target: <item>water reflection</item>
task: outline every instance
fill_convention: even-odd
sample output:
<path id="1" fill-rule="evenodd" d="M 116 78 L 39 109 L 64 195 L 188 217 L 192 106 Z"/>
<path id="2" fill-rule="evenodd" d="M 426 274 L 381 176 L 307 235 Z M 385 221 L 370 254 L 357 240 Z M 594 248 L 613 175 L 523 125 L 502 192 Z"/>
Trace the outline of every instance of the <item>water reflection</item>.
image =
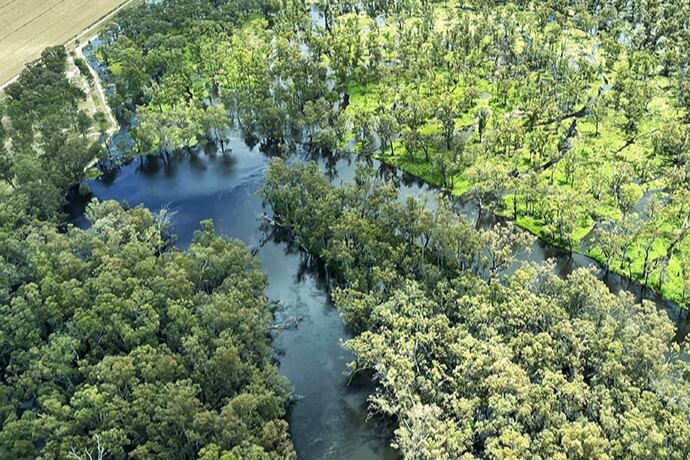
<path id="1" fill-rule="evenodd" d="M 661 310 L 667 312 L 669 317 L 677 326 L 675 341 L 681 342 L 690 332 L 690 315 L 676 304 L 663 298 L 649 289 L 645 289 L 637 282 L 626 277 L 611 272 L 607 273 L 595 260 L 581 254 L 574 254 L 536 238 L 530 247 L 517 253 L 515 262 L 508 270 L 508 274 L 512 273 L 524 262 L 543 263 L 550 259 L 554 259 L 556 273 L 563 278 L 582 266 L 596 268 L 600 279 L 604 281 L 612 292 L 628 291 L 634 294 L 639 300 L 644 299 L 651 301 Z M 331 159 L 317 159 L 322 168 L 329 168 L 333 170 L 332 174 L 339 181 L 347 181 L 353 177 L 357 161 L 364 162 L 377 170 L 379 177 L 392 181 L 400 188 L 399 199 L 403 200 L 410 195 L 424 199 L 432 209 L 436 206 L 437 189 L 428 185 L 418 178 L 381 163 L 377 160 L 368 158 L 362 159 L 358 157 L 354 160 L 349 156 L 338 159 L 333 165 Z M 463 198 L 452 198 L 455 209 L 471 222 L 476 222 L 479 208 L 471 201 Z M 505 219 L 484 212 L 480 226 L 485 228 Z"/>
<path id="2" fill-rule="evenodd" d="M 398 457 L 387 445 L 391 435 L 391 427 L 379 420 L 367 420 L 366 400 L 372 389 L 370 381 L 364 377 L 350 383 L 346 365 L 353 357 L 341 347 L 341 342 L 351 336 L 329 299 L 329 277 L 318 263 L 291 243 L 288 236 L 270 230 L 256 217 L 271 210 L 264 208 L 256 194 L 269 160 L 259 149 L 248 147 L 238 135 L 227 140 L 227 154 L 222 154 L 210 147 L 196 152 L 173 155 L 167 160 L 157 157 L 148 157 L 108 171 L 100 179 L 86 183 L 99 200 L 115 199 L 133 206 L 141 204 L 154 211 L 166 208 L 171 214 L 178 247 L 187 248 L 202 219 L 214 219 L 218 233 L 240 239 L 253 248 L 269 278 L 268 296 L 282 304 L 275 323 L 297 325 L 276 333 L 274 342 L 281 372 L 292 382 L 298 398 L 289 415 L 292 436 L 300 459 L 390 459 Z M 358 161 L 374 167 L 379 176 L 399 186 L 401 200 L 411 195 L 424 199 L 430 207 L 436 206 L 437 191 L 416 178 L 370 158 L 342 155 L 326 155 L 300 151 L 302 159 L 314 159 L 336 184 L 352 180 Z M 573 255 L 540 241 L 536 241 L 529 250 L 518 254 L 518 260 L 540 263 L 555 258 L 558 275 L 564 276 L 581 266 L 596 266 L 596 262 L 582 255 Z M 632 290 L 654 301 L 661 308 L 665 308 L 678 326 L 678 340 L 690 330 L 687 317 L 678 308 L 648 292 L 642 293 L 639 285 L 610 273 L 605 280 L 613 291 Z M 86 226 L 83 212 L 88 199 L 74 197 L 70 205 L 73 221 L 79 226 Z M 470 201 L 456 200 L 455 207 L 472 221 L 476 220 L 477 208 Z M 496 219 L 489 218 L 482 225 L 492 225 Z"/>
<path id="3" fill-rule="evenodd" d="M 351 337 L 329 298 L 329 278 L 317 262 L 291 243 L 287 235 L 271 231 L 256 217 L 271 210 L 264 208 L 255 193 L 263 178 L 269 159 L 256 148 L 250 148 L 237 136 L 225 143 L 229 154 L 223 155 L 210 148 L 196 152 L 173 155 L 167 160 L 154 156 L 143 158 L 106 172 L 101 179 L 87 182 L 93 196 L 86 198 L 73 197 L 70 210 L 74 223 L 83 227 L 87 225 L 83 211 L 90 198 L 113 199 L 135 206 L 141 204 L 154 211 L 165 209 L 170 212 L 178 247 L 188 247 L 201 219 L 214 219 L 218 233 L 240 239 L 253 248 L 269 278 L 268 296 L 282 304 L 276 318 L 276 325 L 296 323 L 296 327 L 276 331 L 274 343 L 281 371 L 294 386 L 297 399 L 289 415 L 292 437 L 300 459 L 392 459 L 398 456 L 388 445 L 392 429 L 382 421 L 374 419 L 367 421 L 367 398 L 373 389 L 370 380 L 362 379 L 350 382 L 346 365 L 354 357 L 341 347 L 341 342 Z M 349 178 L 354 174 L 354 161 L 347 160 Z M 342 165 L 343 158 L 337 158 L 331 163 Z"/>

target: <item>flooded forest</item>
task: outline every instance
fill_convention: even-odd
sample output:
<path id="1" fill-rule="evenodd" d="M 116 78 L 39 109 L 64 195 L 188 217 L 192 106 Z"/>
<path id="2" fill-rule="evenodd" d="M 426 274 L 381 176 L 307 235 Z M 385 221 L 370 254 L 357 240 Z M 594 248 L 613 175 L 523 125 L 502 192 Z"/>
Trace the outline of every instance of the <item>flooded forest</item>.
<path id="1" fill-rule="evenodd" d="M 130 2 L 86 39 L 47 48 L 0 92 L 0 459 L 380 460 L 495 459 L 686 459 L 690 457 L 690 22 L 690 4 L 668 0 L 386 0 L 367 2 L 323 0 L 149 0 Z"/>

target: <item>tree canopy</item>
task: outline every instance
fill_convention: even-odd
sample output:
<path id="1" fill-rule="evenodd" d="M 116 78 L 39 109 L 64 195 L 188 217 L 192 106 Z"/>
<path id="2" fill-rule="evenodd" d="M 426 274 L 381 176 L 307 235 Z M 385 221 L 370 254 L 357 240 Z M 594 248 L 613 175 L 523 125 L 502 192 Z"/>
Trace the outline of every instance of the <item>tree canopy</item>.
<path id="1" fill-rule="evenodd" d="M 46 48 L 39 60 L 24 70 L 17 81 L 9 85 L 4 91 L 5 97 L 0 102 L 0 177 L 14 194 L 26 197 L 26 208 L 32 216 L 43 219 L 58 219 L 65 201 L 64 197 L 67 190 L 80 182 L 88 166 L 96 160 L 105 158 L 101 141 L 89 138 L 86 134 L 93 121 L 91 117 L 81 109 L 80 104 L 85 98 L 84 92 L 66 77 L 67 63 L 67 53 L 63 47 Z M 0 191 L 4 195 L 4 185 Z"/>
<path id="2" fill-rule="evenodd" d="M 104 34 L 105 45 L 98 50 L 109 71 L 113 87 L 112 104 L 125 122 L 134 111 L 141 121 L 133 130 L 134 154 L 167 154 L 211 141 L 224 146 L 223 130 L 232 124 L 268 152 L 285 154 L 301 145 L 312 151 L 355 150 L 400 168 L 454 194 L 473 198 L 484 216 L 493 212 L 512 219 L 517 225 L 554 244 L 589 256 L 680 304 L 689 302 L 684 261 L 690 251 L 687 199 L 690 167 L 683 142 L 690 118 L 688 60 L 690 8 L 670 1 L 630 2 L 619 0 L 556 1 L 455 0 L 448 2 L 425 0 L 381 1 L 367 3 L 322 1 L 312 5 L 300 0 L 274 2 L 177 0 L 151 3 L 124 13 Z M 659 231 L 637 231 L 628 240 L 618 237 L 638 217 Z M 653 214 L 644 209 L 649 195 L 657 196 L 658 212 Z M 602 240 L 601 228 L 615 230 Z M 603 246 L 612 242 L 619 248 L 612 252 Z"/>
<path id="3" fill-rule="evenodd" d="M 98 458 L 127 458 L 282 459 L 295 457 L 284 416 L 290 388 L 272 362 L 268 330 L 273 319 L 264 291 L 267 279 L 243 244 L 215 236 L 212 222 L 203 222 L 189 249 L 184 252 L 171 247 L 168 222 L 141 207 L 126 211 L 114 202 L 90 204 L 87 213 L 92 225 L 87 231 L 71 228 L 64 234 L 47 224 L 27 231 L 2 234 L 3 247 L 12 248 L 2 266 L 15 276 L 2 292 L 0 338 L 0 458 Z"/>
<path id="4" fill-rule="evenodd" d="M 414 175 L 446 192 L 433 203 L 398 196 L 397 188 L 361 166 L 353 182 L 335 188 L 315 164 L 276 159 L 259 193 L 303 248 L 320 259 L 337 279 L 333 298 L 356 336 L 345 345 L 356 354 L 351 371 L 371 374 L 378 385 L 370 406 L 396 422 L 394 445 L 409 459 L 502 458 L 690 458 L 690 373 L 686 343 L 674 343 L 672 323 L 650 303 L 610 293 L 589 269 L 558 278 L 551 265 L 514 267 L 516 250 L 528 246 L 532 234 L 572 252 L 581 252 L 687 308 L 690 301 L 690 5 L 672 0 L 379 0 L 374 2 L 281 0 L 167 0 L 125 9 L 106 27 L 93 51 L 104 67 L 110 105 L 131 136 L 117 160 L 139 155 L 193 155 L 196 147 L 217 143 L 224 154 L 229 127 L 238 129 L 248 142 L 282 158 L 298 150 L 317 155 L 353 151 Z M 103 143 L 92 135 L 98 120 L 83 110 L 85 94 L 68 76 L 69 56 L 63 47 L 49 48 L 5 90 L 0 115 L 0 458 L 200 458 L 208 460 L 294 458 L 284 414 L 290 391 L 270 358 L 270 308 L 263 294 L 266 279 L 243 245 L 215 236 L 211 222 L 203 222 L 188 251 L 174 249 L 167 220 L 142 208 L 127 210 L 112 202 L 89 206 L 90 230 L 77 230 L 60 219 L 66 196 L 105 155 Z M 456 214 L 450 194 L 473 202 L 479 212 L 474 223 Z M 510 221 L 487 229 L 480 224 L 488 214 Z"/>
<path id="5" fill-rule="evenodd" d="M 637 303 L 629 293 L 612 294 L 590 269 L 579 269 L 564 279 L 559 278 L 550 264 L 539 266 L 527 264 L 509 277 L 505 275 L 515 247 L 527 243 L 508 228 L 478 231 L 447 208 L 443 201 L 434 212 L 412 197 L 398 203 L 396 191 L 369 171 L 359 170 L 354 182 L 338 190 L 313 165 L 291 164 L 274 160 L 261 193 L 278 214 L 280 224 L 292 230 L 299 241 L 340 275 L 334 298 L 346 321 L 360 334 L 345 344 L 356 356 L 352 372 L 372 372 L 379 388 L 371 398 L 372 409 L 392 417 L 396 421 L 395 444 L 407 459 L 501 458 L 686 458 L 690 453 L 690 406 L 688 398 L 690 364 L 679 356 L 688 348 L 674 343 L 675 328 L 666 315 L 650 302 Z"/>

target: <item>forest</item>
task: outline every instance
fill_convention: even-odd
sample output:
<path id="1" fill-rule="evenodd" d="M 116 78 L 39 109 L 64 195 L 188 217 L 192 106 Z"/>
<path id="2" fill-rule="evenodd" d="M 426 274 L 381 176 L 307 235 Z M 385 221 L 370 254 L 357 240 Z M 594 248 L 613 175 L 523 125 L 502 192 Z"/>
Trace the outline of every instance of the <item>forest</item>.
<path id="1" fill-rule="evenodd" d="M 626 275 L 682 305 L 688 301 L 690 266 L 688 242 L 688 135 L 690 77 L 687 60 L 689 6 L 665 2 L 583 1 L 573 2 L 509 2 L 487 0 L 448 2 L 415 1 L 389 2 L 257 3 L 209 2 L 207 12 L 202 4 L 175 1 L 133 10 L 104 33 L 100 52 L 114 79 L 113 102 L 123 122 L 136 110 L 138 121 L 132 154 L 168 154 L 215 138 L 222 142 L 221 131 L 231 123 L 272 153 L 286 153 L 299 144 L 313 150 L 334 151 L 352 150 L 381 159 L 458 196 L 475 201 L 481 213 L 503 215 L 539 237 L 573 251 L 589 254 L 610 270 Z"/>
<path id="2" fill-rule="evenodd" d="M 395 443 L 407 459 L 501 458 L 685 458 L 690 451 L 688 362 L 679 358 L 680 346 L 672 343 L 674 330 L 667 317 L 648 302 L 638 303 L 629 293 L 616 296 L 587 269 L 579 269 L 563 280 L 552 273 L 554 267 L 525 264 L 507 280 L 499 274 L 512 260 L 511 250 L 525 242 L 509 227 L 479 232 L 443 204 L 432 212 L 413 198 L 398 204 L 388 185 L 365 170 L 359 170 L 354 182 L 338 190 L 312 165 L 273 162 L 261 194 L 304 246 L 316 253 L 337 273 L 343 283 L 332 293 L 345 319 L 360 334 L 345 344 L 357 357 L 351 365 L 352 372 L 373 372 L 379 388 L 371 398 L 372 408 L 396 419 Z"/>
<path id="3" fill-rule="evenodd" d="M 0 458 L 127 458 L 276 459 L 301 457 L 292 444 L 288 416 L 295 397 L 286 378 L 280 374 L 271 342 L 275 305 L 266 297 L 267 277 L 247 246 L 216 233 L 212 221 L 201 222 L 188 249 L 175 246 L 174 216 L 114 202 L 92 202 L 87 208 L 88 229 L 75 228 L 65 212 L 70 198 L 89 193 L 85 181 L 132 162 L 155 159 L 165 164 L 212 146 L 232 158 L 229 138 L 234 132 L 271 159 L 258 195 L 272 212 L 262 217 L 332 275 L 332 299 L 352 335 L 343 345 L 355 356 L 348 370 L 375 383 L 368 410 L 395 425 L 390 444 L 405 459 L 510 458 L 684 459 L 690 457 L 690 364 L 687 338 L 680 337 L 666 310 L 630 292 L 613 293 L 600 278 L 616 273 L 686 310 L 690 304 L 690 4 L 668 0 L 385 0 L 366 2 L 322 0 L 162 0 L 125 9 L 104 29 L 93 46 L 111 107 L 130 140 L 109 140 L 103 114 L 84 110 L 85 92 L 69 78 L 64 47 L 49 48 L 0 97 L 0 442 Z M 361 163 L 351 181 L 334 181 L 328 165 L 350 156 L 403 171 L 439 191 L 434 204 L 413 196 L 400 199 L 396 185 Z M 558 276 L 554 263 L 521 263 L 515 254 L 528 250 L 537 238 L 572 254 L 588 255 L 600 265 Z M 84 78 L 91 78 L 86 62 L 74 61 Z M 457 213 L 458 203 L 473 208 L 472 216 Z M 325 169 L 303 158 L 326 159 Z"/>

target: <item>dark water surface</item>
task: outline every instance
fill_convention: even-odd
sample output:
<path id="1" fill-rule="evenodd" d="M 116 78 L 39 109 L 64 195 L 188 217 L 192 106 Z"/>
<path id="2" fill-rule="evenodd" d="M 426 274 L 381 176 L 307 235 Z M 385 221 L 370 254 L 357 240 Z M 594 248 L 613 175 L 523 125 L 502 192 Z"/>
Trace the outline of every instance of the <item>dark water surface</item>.
<path id="1" fill-rule="evenodd" d="M 69 207 L 74 223 L 82 227 L 88 226 L 83 210 L 90 199 L 115 200 L 134 206 L 143 205 L 155 212 L 165 208 L 170 214 L 177 246 L 187 248 L 201 220 L 213 218 L 217 233 L 242 240 L 255 251 L 269 280 L 267 295 L 282 305 L 276 316 L 276 330 L 273 343 L 280 370 L 291 382 L 296 398 L 288 417 L 293 441 L 300 460 L 333 459 L 390 460 L 400 457 L 389 445 L 393 430 L 387 423 L 375 417 L 368 419 L 367 400 L 374 387 L 370 381 L 350 380 L 347 364 L 354 357 L 340 345 L 351 336 L 330 300 L 328 281 L 321 267 L 300 250 L 270 232 L 258 217 L 272 211 L 263 207 L 255 192 L 262 182 L 269 159 L 257 149 L 250 148 L 237 136 L 230 136 L 226 145 L 226 154 L 220 154 L 215 149 L 174 156 L 168 161 L 152 156 L 112 170 L 97 180 L 86 182 L 92 193 L 90 197 L 74 197 Z M 103 79 L 106 92 L 110 92 L 107 73 L 92 53 L 101 41 L 96 40 L 83 50 L 86 58 Z M 121 146 L 132 146 L 127 127 L 123 127 L 110 141 L 112 155 L 117 156 Z M 338 175 L 348 179 L 354 177 L 354 164 L 338 162 Z"/>
<path id="2" fill-rule="evenodd" d="M 213 219 L 218 233 L 240 239 L 255 250 L 269 279 L 268 297 L 282 304 L 277 316 L 274 345 L 281 372 L 293 384 L 297 398 L 289 414 L 291 434 L 300 459 L 391 459 L 399 457 L 388 445 L 392 433 L 387 423 L 376 418 L 367 421 L 366 399 L 373 389 L 371 382 L 350 382 L 346 365 L 353 356 L 341 347 L 341 342 L 351 337 L 330 300 L 327 278 L 318 264 L 284 238 L 274 235 L 258 216 L 271 211 L 263 207 L 255 193 L 262 181 L 269 159 L 257 149 L 250 149 L 237 137 L 231 137 L 226 155 L 212 151 L 178 154 L 166 162 L 157 157 L 137 160 L 86 184 L 98 200 L 114 199 L 133 206 L 142 204 L 153 211 L 165 209 L 170 213 L 178 246 L 186 248 L 201 219 Z M 542 262 L 554 258 L 558 275 L 565 276 L 577 267 L 597 265 L 594 261 L 581 255 L 573 255 L 540 241 L 535 241 L 530 250 L 518 254 L 519 261 Z M 401 198 L 411 194 L 426 199 L 429 207 L 435 205 L 436 191 L 415 179 L 375 161 L 370 163 L 381 175 L 399 185 Z M 338 158 L 317 158 L 320 166 L 336 185 L 353 177 L 357 158 Z M 646 293 L 659 307 L 667 310 L 678 326 L 678 338 L 684 337 L 690 329 L 687 318 L 673 305 Z M 624 289 L 641 294 L 640 286 L 614 274 L 604 279 L 614 292 Z M 87 200 L 73 200 L 70 211 L 76 225 L 87 226 L 83 211 Z M 473 220 L 477 211 L 469 204 L 458 204 L 458 210 Z"/>
<path id="3" fill-rule="evenodd" d="M 133 206 L 141 204 L 154 211 L 165 209 L 170 213 L 178 246 L 184 248 L 189 245 L 200 220 L 213 218 L 218 233 L 239 239 L 255 249 L 269 280 L 268 297 L 282 304 L 276 318 L 276 326 L 297 325 L 276 330 L 274 345 L 281 373 L 289 379 L 295 390 L 296 401 L 289 414 L 291 433 L 300 459 L 393 459 L 399 456 L 387 445 L 392 433 L 386 423 L 374 418 L 367 421 L 366 401 L 373 388 L 370 382 L 350 381 L 346 365 L 354 357 L 341 346 L 341 342 L 351 337 L 330 300 L 327 280 L 319 265 L 302 252 L 271 233 L 258 217 L 270 209 L 264 209 L 255 192 L 263 180 L 268 158 L 257 150 L 249 149 L 239 138 L 231 138 L 227 155 L 204 152 L 175 156 L 166 163 L 156 156 L 136 161 L 87 184 L 95 198 L 102 200 L 117 200 Z M 82 213 L 87 200 L 75 200 L 69 205 L 75 224 L 84 227 L 88 225 Z M 349 176 L 354 173 L 348 165 Z"/>

